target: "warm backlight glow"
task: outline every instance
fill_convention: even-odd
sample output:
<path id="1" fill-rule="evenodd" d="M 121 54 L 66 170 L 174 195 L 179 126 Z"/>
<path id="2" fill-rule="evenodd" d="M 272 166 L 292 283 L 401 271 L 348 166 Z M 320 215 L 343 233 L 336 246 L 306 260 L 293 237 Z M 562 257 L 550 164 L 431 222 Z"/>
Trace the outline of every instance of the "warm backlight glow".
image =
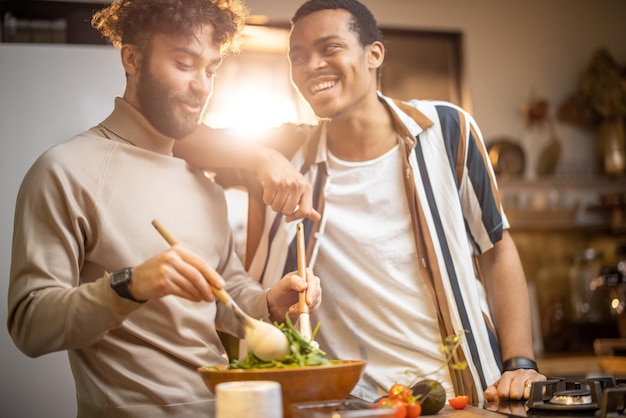
<path id="1" fill-rule="evenodd" d="M 243 53 L 226 57 L 217 72 L 213 94 L 209 102 L 204 120 L 206 124 L 214 128 L 225 128 L 244 139 L 254 139 L 262 136 L 269 129 L 287 123 L 317 123 L 312 111 L 291 85 L 287 56 L 288 42 L 288 30 L 284 29 L 249 26 L 244 30 Z"/>
<path id="2" fill-rule="evenodd" d="M 298 122 L 298 115 L 293 96 L 284 91 L 278 91 L 269 85 L 261 85 L 252 80 L 242 80 L 244 82 L 226 87 L 230 93 L 227 100 L 219 103 L 219 106 L 215 106 L 207 116 L 205 120 L 208 125 L 217 128 L 232 128 L 234 133 L 246 139 L 253 139 L 263 134 L 267 129 L 278 126 L 287 122 Z"/>

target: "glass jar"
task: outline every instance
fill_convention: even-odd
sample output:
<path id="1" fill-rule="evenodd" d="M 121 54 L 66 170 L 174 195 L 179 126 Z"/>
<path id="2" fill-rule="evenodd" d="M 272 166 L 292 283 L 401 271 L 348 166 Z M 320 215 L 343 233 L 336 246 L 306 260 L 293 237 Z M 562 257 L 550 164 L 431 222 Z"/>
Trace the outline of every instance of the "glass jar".
<path id="1" fill-rule="evenodd" d="M 571 264 L 566 258 L 555 257 L 543 261 L 534 278 L 536 292 L 539 311 L 539 325 L 541 332 L 543 348 L 544 352 L 562 352 L 567 350 L 569 342 L 570 325 L 569 314 L 569 297 L 568 270 Z"/>
<path id="2" fill-rule="evenodd" d="M 611 311 L 611 297 L 609 287 L 605 285 L 604 275 L 602 274 L 603 266 L 603 254 L 598 250 L 591 248 L 586 248 L 577 255 L 569 273 L 571 317 L 571 328 L 572 334 L 570 346 L 571 351 L 593 351 L 593 341 L 598 338 L 615 338 L 619 335 L 616 318 Z"/>
<path id="3" fill-rule="evenodd" d="M 579 253 L 575 259 L 569 275 L 571 298 L 571 306 L 572 310 L 571 315 L 573 321 L 578 322 L 598 322 L 602 320 L 609 311 L 609 305 L 603 306 L 607 300 L 602 294 L 601 289 L 603 281 L 600 275 L 603 263 L 602 253 L 592 248 L 587 248 Z"/>

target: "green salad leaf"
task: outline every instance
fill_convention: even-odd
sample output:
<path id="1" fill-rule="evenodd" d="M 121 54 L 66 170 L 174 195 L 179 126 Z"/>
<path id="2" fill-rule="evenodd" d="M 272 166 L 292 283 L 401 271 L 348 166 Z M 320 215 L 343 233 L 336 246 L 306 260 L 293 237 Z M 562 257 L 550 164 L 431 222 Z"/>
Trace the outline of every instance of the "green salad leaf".
<path id="1" fill-rule="evenodd" d="M 280 368 L 327 365 L 334 362 L 327 359 L 326 353 L 310 344 L 310 342 L 303 338 L 299 331 L 296 329 L 288 315 L 286 315 L 286 319 L 284 324 L 274 324 L 287 336 L 290 346 L 290 353 L 282 360 L 265 361 L 261 360 L 257 357 L 249 350 L 245 358 L 232 360 L 228 367 L 229 370 L 236 369 Z M 313 340 L 319 328 L 319 322 L 313 333 L 312 338 Z"/>

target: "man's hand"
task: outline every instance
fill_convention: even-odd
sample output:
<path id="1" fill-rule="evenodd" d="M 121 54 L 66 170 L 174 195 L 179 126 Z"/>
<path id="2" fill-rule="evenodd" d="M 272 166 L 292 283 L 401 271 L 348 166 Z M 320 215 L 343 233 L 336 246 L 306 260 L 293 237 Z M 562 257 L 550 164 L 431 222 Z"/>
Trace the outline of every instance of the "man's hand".
<path id="1" fill-rule="evenodd" d="M 297 169 L 280 153 L 269 148 L 263 150 L 263 158 L 260 158 L 255 171 L 263 188 L 263 200 L 266 205 L 271 206 L 274 211 L 282 213 L 288 222 L 306 217 L 315 221 L 320 219 L 320 215 L 313 207 L 312 197 L 313 189 L 311 185 Z"/>
<path id="2" fill-rule="evenodd" d="M 321 294 L 320 281 L 318 277 L 314 275 L 311 269 L 307 267 L 307 278 L 300 277 L 296 272 L 289 273 L 271 288 L 267 296 L 267 302 L 271 320 L 281 322 L 283 321 L 288 311 L 290 318 L 297 318 L 299 314 L 299 293 L 306 290 L 306 300 L 309 307 L 309 312 L 312 313 L 318 308 L 321 303 Z"/>
<path id="3" fill-rule="evenodd" d="M 485 390 L 484 394 L 487 401 L 494 402 L 498 402 L 504 400 L 520 400 L 529 398 L 531 383 L 537 381 L 545 381 L 546 377 L 534 370 L 530 369 L 519 369 L 517 370 L 504 372 L 500 378 Z"/>
<path id="4" fill-rule="evenodd" d="M 169 295 L 175 295 L 195 302 L 204 301 L 210 302 L 216 300 L 210 286 L 222 288 L 225 283 L 222 277 L 198 255 L 180 245 L 174 245 L 166 251 L 148 260 L 142 264 L 132 269 L 133 273 L 130 289 L 132 295 L 139 300 L 146 300 L 159 298 Z"/>
<path id="5" fill-rule="evenodd" d="M 304 177 L 283 154 L 269 146 L 253 142 L 243 144 L 240 138 L 233 135 L 226 129 L 213 129 L 201 123 L 197 130 L 189 136 L 181 140 L 175 141 L 173 151 L 175 156 L 185 159 L 190 165 L 204 170 L 213 171 L 219 168 L 227 167 L 245 169 L 252 169 L 256 174 L 263 190 L 263 201 L 275 211 L 284 214 L 288 222 L 307 217 L 315 221 L 320 219 L 320 214 L 313 209 L 312 196 L 312 187 Z M 297 135 L 292 124 L 287 124 L 268 133 L 266 140 L 270 141 L 276 135 Z"/>

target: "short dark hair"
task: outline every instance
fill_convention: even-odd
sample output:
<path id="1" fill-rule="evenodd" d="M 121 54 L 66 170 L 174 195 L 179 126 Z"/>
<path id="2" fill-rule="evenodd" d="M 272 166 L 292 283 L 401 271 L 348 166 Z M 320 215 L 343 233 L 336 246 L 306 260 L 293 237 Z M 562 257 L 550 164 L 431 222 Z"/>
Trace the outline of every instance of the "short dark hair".
<path id="1" fill-rule="evenodd" d="M 292 26 L 301 18 L 317 11 L 332 9 L 343 9 L 347 11 L 351 14 L 350 25 L 350 29 L 357 34 L 360 44 L 364 47 L 378 41 L 383 43 L 382 34 L 375 18 L 369 9 L 357 0 L 308 0 L 298 8 L 291 20 Z"/>
<path id="2" fill-rule="evenodd" d="M 119 47 L 123 44 L 135 44 L 144 49 L 148 46 L 153 35 L 158 34 L 178 35 L 191 37 L 199 27 L 209 24 L 213 29 L 213 40 L 221 48 L 223 55 L 238 49 L 240 33 L 244 26 L 248 11 L 243 0 L 114 0 L 111 5 L 94 13 L 92 20 L 92 26 L 98 30 L 111 41 L 114 46 Z"/>

